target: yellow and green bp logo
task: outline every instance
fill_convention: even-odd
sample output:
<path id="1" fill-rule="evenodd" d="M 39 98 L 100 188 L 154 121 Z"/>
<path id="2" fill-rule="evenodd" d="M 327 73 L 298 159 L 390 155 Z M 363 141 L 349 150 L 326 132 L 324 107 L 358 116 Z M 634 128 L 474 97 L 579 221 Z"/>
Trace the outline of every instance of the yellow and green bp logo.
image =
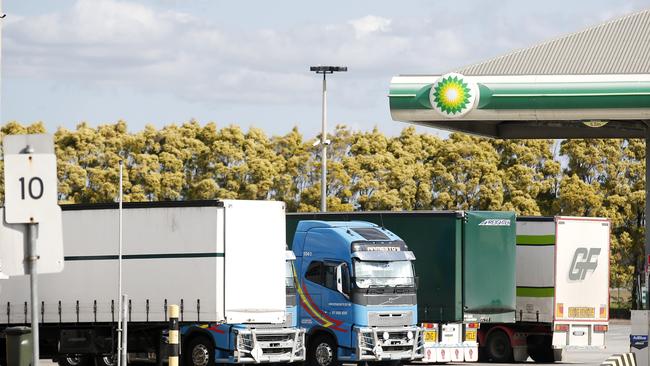
<path id="1" fill-rule="evenodd" d="M 471 110 L 475 103 L 477 91 L 477 87 L 472 83 L 464 79 L 462 75 L 454 73 L 450 73 L 442 76 L 432 85 L 430 96 L 430 100 L 432 107 L 440 113 L 448 117 L 458 117 L 462 116 Z"/>

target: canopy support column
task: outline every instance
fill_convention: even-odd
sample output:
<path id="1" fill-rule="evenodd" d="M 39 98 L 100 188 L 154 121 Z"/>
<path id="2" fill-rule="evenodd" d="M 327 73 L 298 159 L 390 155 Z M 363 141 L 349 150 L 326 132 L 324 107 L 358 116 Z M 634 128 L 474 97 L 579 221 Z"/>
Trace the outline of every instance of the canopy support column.
<path id="1" fill-rule="evenodd" d="M 650 254 L 650 227 L 649 223 L 650 217 L 650 126 L 646 127 L 645 148 L 645 201 L 645 214 L 644 224 L 645 232 L 644 253 L 643 260 L 645 265 L 641 267 L 646 269 L 644 274 L 646 282 L 645 287 L 646 287 L 648 296 L 650 297 L 650 281 L 648 281 L 648 272 L 649 268 L 645 268 L 648 264 L 648 257 Z M 650 299 L 647 299 L 643 309 L 650 309 L 648 305 Z M 643 294 L 637 294 L 643 299 Z"/>

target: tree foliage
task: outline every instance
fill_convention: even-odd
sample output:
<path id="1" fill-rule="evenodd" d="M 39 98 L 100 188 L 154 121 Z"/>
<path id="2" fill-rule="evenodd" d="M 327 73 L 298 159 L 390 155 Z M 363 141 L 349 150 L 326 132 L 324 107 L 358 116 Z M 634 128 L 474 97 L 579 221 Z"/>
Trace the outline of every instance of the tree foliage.
<path id="1" fill-rule="evenodd" d="M 612 220 L 611 257 L 612 284 L 629 286 L 633 275 L 642 269 L 643 261 L 645 186 L 645 145 L 643 140 L 495 140 L 454 133 L 444 139 L 406 127 L 398 136 L 386 136 L 376 128 L 370 131 L 353 131 L 340 124 L 329 137 L 328 156 L 327 199 L 329 211 L 374 210 L 512 210 L 521 215 L 570 215 L 607 217 Z M 54 134 L 59 183 L 58 194 L 61 203 L 93 203 L 114 201 L 118 195 L 119 161 L 124 163 L 124 201 L 191 200 L 225 198 L 283 200 L 289 211 L 316 211 L 320 208 L 321 156 L 320 136 L 305 138 L 296 127 L 282 136 L 267 136 L 261 129 L 253 128 L 246 131 L 234 125 L 219 128 L 213 123 L 202 124 L 192 120 L 185 123 L 169 125 L 159 129 L 149 125 L 139 132 L 129 132 L 125 121 L 93 127 L 82 122 L 73 130 L 59 128 Z M 0 129 L 0 135 L 46 132 L 43 123 L 36 123 L 26 126 L 11 121 Z"/>

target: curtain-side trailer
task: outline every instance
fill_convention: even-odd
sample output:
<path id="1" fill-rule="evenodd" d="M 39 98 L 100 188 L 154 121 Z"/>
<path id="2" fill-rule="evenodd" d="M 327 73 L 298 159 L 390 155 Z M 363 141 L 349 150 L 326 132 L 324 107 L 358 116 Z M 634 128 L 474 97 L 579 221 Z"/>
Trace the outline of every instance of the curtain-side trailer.
<path id="1" fill-rule="evenodd" d="M 295 311 L 287 313 L 287 259 L 285 236 L 285 207 L 283 202 L 223 200 L 214 201 L 141 203 L 125 203 L 123 223 L 123 292 L 128 295 L 128 351 L 138 353 L 158 353 L 159 364 L 165 345 L 163 337 L 168 326 L 167 309 L 170 304 L 180 305 L 181 359 L 183 365 L 210 366 L 220 363 L 251 363 L 304 361 L 304 332 L 296 327 Z M 96 361 L 111 366 L 116 348 L 116 322 L 118 318 L 118 215 L 117 204 L 63 206 L 63 230 L 65 266 L 61 273 L 39 275 L 40 301 L 40 345 L 42 358 L 55 358 L 63 366 L 82 366 Z M 0 329 L 30 323 L 28 277 L 14 277 L 0 281 Z"/>
<path id="2" fill-rule="evenodd" d="M 479 337 L 492 336 L 496 343 L 485 345 L 494 349 L 494 361 L 524 361 L 530 356 L 535 362 L 561 361 L 563 348 L 602 348 L 605 344 L 605 334 L 608 328 L 609 312 L 609 246 L 610 222 L 603 218 L 563 217 L 517 217 L 517 303 L 516 322 L 512 324 L 493 324 L 480 328 Z"/>

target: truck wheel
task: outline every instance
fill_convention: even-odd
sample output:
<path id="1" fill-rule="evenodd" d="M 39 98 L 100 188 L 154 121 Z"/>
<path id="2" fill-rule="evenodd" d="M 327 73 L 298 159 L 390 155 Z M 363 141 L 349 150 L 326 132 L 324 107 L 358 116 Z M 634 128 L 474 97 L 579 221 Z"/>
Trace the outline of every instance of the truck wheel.
<path id="1" fill-rule="evenodd" d="M 337 353 L 337 346 L 332 337 L 326 335 L 322 335 L 315 338 L 309 345 L 307 355 L 307 366 L 338 366 Z"/>
<path id="2" fill-rule="evenodd" d="M 86 356 L 75 354 L 66 354 L 57 356 L 57 363 L 61 366 L 89 366 L 90 362 L 89 358 Z"/>
<path id="3" fill-rule="evenodd" d="M 509 338 L 505 332 L 497 330 L 491 333 L 488 337 L 486 346 L 487 356 L 490 361 L 499 363 L 512 362 L 513 360 L 513 353 Z"/>
<path id="4" fill-rule="evenodd" d="M 183 362 L 184 366 L 215 366 L 215 349 L 213 344 L 209 338 L 205 336 L 198 336 L 193 338 L 192 338 L 186 348 L 184 348 Z"/>
<path id="5" fill-rule="evenodd" d="M 97 356 L 96 359 L 96 365 L 99 366 L 115 366 L 117 363 L 116 355 L 112 354 L 111 355 Z"/>

